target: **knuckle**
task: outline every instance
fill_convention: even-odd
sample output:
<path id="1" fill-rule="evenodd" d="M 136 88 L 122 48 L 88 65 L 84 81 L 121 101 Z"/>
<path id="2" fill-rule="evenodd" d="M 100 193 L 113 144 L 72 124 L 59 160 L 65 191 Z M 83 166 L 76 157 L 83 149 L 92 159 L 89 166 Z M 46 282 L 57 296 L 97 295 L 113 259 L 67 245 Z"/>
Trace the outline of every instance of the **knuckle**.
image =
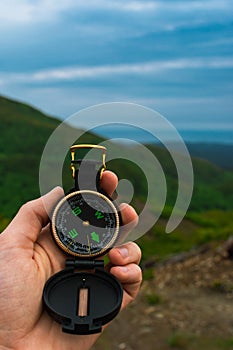
<path id="1" fill-rule="evenodd" d="M 139 265 L 135 265 L 134 269 L 135 269 L 134 273 L 135 275 L 135 279 L 140 285 L 142 281 L 142 271 Z"/>
<path id="2" fill-rule="evenodd" d="M 20 207 L 19 211 L 25 213 L 29 212 L 30 210 L 31 212 L 31 204 L 32 206 L 31 202 L 33 201 L 29 201 L 25 203 Z"/>
<path id="3" fill-rule="evenodd" d="M 19 210 L 22 212 L 26 213 L 30 212 L 34 209 L 35 205 L 35 200 L 30 200 L 32 201 L 27 201 L 27 202 L 23 204 Z"/>
<path id="4" fill-rule="evenodd" d="M 134 254 L 136 257 L 137 261 L 140 261 L 142 256 L 142 253 L 140 247 L 134 242 L 129 242 L 128 245 L 129 243 L 129 248 L 130 252 L 134 252 Z"/>

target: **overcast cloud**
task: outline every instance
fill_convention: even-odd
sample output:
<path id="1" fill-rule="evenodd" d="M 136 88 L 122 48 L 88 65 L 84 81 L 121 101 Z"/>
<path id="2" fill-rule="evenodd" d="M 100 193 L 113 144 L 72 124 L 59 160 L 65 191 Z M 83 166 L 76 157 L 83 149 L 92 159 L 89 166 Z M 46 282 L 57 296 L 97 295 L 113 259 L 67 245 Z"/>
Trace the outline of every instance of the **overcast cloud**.
<path id="1" fill-rule="evenodd" d="M 164 115 L 178 128 L 233 128 L 233 0 L 175 1 L 127 1 L 91 0 L 87 2 L 74 0 L 36 0 L 32 1 L 0 0 L 0 94 L 25 101 L 51 114 L 64 118 L 82 108 L 98 103 L 114 101 L 126 101 L 138 103 L 154 108 Z"/>

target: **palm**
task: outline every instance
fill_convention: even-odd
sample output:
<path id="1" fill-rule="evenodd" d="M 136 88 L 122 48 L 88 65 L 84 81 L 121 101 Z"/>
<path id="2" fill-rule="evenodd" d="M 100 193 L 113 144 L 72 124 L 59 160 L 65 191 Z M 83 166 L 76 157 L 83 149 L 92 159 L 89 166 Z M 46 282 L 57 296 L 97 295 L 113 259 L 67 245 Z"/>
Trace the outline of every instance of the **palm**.
<path id="1" fill-rule="evenodd" d="M 65 348 L 68 340 L 70 350 L 77 349 L 77 340 L 75 336 L 71 336 L 61 332 L 60 326 L 50 318 L 43 309 L 41 297 L 44 285 L 48 277 L 48 271 L 50 271 L 51 275 L 59 270 L 59 262 L 56 267 L 49 262 L 56 261 L 56 256 L 44 247 L 45 244 L 50 245 L 50 239 L 44 233 L 30 251 L 27 247 L 16 247 L 13 241 L 7 249 L 4 249 L 4 235 L 2 236 L 1 245 L 2 250 L 1 259 L 5 262 L 1 272 L 1 281 L 0 300 L 5 299 L 5 302 L 0 304 L 0 324 L 9 324 L 10 328 L 7 331 L 10 337 L 10 342 L 12 346 L 17 348 L 17 344 L 23 344 L 18 347 L 24 349 L 28 348 L 26 344 L 30 344 L 30 349 L 51 349 L 49 348 L 61 349 Z M 96 340 L 96 336 L 89 336 L 82 339 L 86 344 L 90 345 Z M 16 258 L 14 261 L 10 257 L 13 250 Z M 5 297 L 5 291 L 7 291 L 7 296 Z M 34 345 L 34 339 L 37 339 Z"/>

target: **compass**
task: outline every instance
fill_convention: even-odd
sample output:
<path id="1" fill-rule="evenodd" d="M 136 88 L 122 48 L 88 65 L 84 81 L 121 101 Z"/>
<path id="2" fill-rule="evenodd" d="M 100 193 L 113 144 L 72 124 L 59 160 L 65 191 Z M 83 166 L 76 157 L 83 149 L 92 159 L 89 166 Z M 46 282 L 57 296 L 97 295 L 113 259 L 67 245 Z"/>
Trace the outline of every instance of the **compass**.
<path id="1" fill-rule="evenodd" d="M 71 193 L 61 200 L 55 209 L 52 219 L 52 230 L 56 243 L 68 254 L 82 258 L 90 258 L 99 256 L 105 254 L 114 244 L 118 238 L 120 217 L 114 204 L 106 195 L 90 190 L 83 190 Z"/>
<path id="2" fill-rule="evenodd" d="M 104 261 L 97 259 L 107 253 L 111 248 L 117 244 L 120 236 L 121 217 L 118 207 L 111 197 L 103 191 L 100 185 L 100 181 L 105 168 L 106 147 L 98 145 L 83 144 L 71 146 L 71 168 L 75 186 L 58 202 L 53 211 L 51 222 L 51 233 L 57 246 L 69 257 L 65 264 L 65 269 L 55 274 L 46 282 L 43 293 L 43 299 L 45 308 L 51 317 L 61 325 L 64 332 L 75 334 L 89 334 L 101 332 L 102 326 L 113 319 L 119 311 L 122 303 L 123 291 L 122 287 L 118 280 L 104 269 Z M 84 149 L 102 151 L 102 160 L 80 158 L 76 159 L 76 153 Z"/>
<path id="3" fill-rule="evenodd" d="M 72 175 L 75 181 L 75 188 L 70 191 L 57 205 L 54 210 L 52 218 L 52 233 L 56 243 L 64 252 L 72 256 L 83 258 L 91 258 L 103 255 L 116 243 L 119 234 L 120 220 L 121 222 L 119 211 L 116 205 L 113 201 L 100 187 L 100 179 L 106 167 L 105 160 L 106 148 L 98 145 L 75 145 L 71 147 L 71 155 L 72 159 L 71 164 Z M 97 149 L 102 151 L 102 163 L 94 160 L 75 160 L 75 152 L 84 148 Z"/>

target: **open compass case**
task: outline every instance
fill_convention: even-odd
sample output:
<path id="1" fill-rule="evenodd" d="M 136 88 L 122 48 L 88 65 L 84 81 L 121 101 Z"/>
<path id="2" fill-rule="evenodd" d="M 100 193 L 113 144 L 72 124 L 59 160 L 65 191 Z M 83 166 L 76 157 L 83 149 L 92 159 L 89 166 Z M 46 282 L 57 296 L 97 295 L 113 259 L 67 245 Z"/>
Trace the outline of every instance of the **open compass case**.
<path id="1" fill-rule="evenodd" d="M 52 276 L 45 284 L 43 294 L 44 306 L 50 316 L 57 322 L 61 324 L 64 332 L 75 334 L 89 334 L 101 332 L 103 325 L 111 321 L 118 313 L 121 307 L 123 293 L 123 289 L 118 280 L 104 269 L 104 261 L 95 259 L 107 253 L 117 240 L 121 221 L 120 214 L 112 201 L 103 194 L 99 186 L 101 175 L 105 168 L 105 147 L 92 145 L 76 145 L 71 147 L 72 160 L 71 165 L 72 175 L 75 181 L 75 188 L 61 200 L 54 209 L 51 224 L 51 232 L 55 242 L 70 259 L 66 259 L 65 269 Z M 74 155 L 75 151 L 81 148 L 96 148 L 103 151 L 102 165 L 96 176 L 95 169 L 97 162 L 75 160 Z M 85 190 L 80 189 L 80 167 L 75 168 L 82 163 Z"/>
<path id="2" fill-rule="evenodd" d="M 62 331 L 73 334 L 89 334 L 101 332 L 102 326 L 112 320 L 118 313 L 121 307 L 123 292 L 122 286 L 114 276 L 104 271 L 104 262 L 100 260 L 85 261 L 81 260 L 67 260 L 65 269 L 52 276 L 47 282 L 44 288 L 43 297 L 45 307 L 50 316 L 56 321 L 62 324 Z"/>

